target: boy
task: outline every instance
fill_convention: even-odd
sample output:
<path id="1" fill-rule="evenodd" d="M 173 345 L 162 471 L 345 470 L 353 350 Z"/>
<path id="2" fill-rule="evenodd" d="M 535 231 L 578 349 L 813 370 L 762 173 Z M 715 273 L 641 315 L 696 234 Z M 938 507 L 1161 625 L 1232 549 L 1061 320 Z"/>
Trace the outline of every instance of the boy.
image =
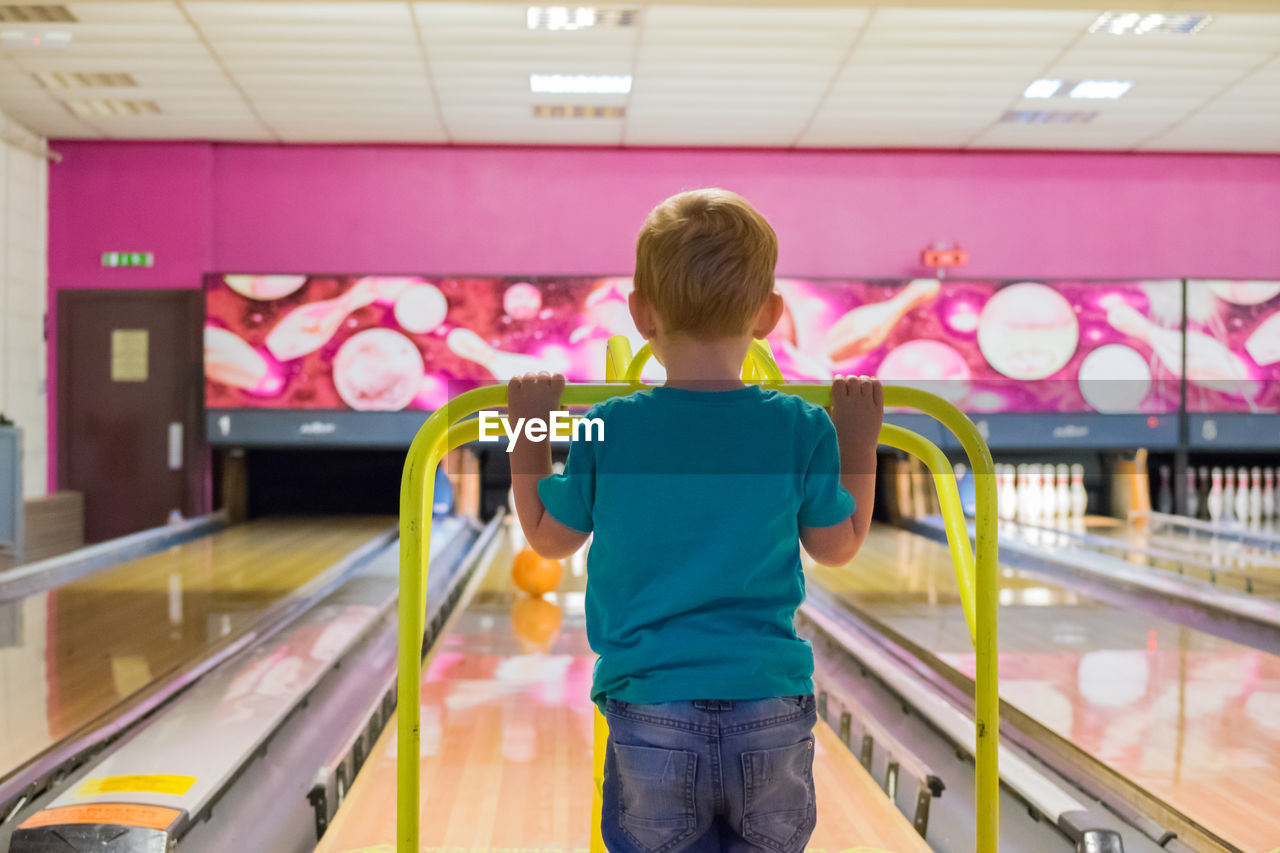
<path id="1" fill-rule="evenodd" d="M 835 379 L 831 415 L 791 395 L 741 383 L 741 367 L 752 339 L 767 337 L 782 315 L 782 299 L 773 289 L 777 242 L 772 228 L 743 198 L 722 189 L 676 194 L 651 211 L 638 240 L 631 316 L 667 373 L 666 384 L 596 405 L 588 414 L 604 423 L 603 440 L 573 442 L 563 474 L 552 476 L 549 445 L 521 440 L 511 452 L 516 513 L 529 545 L 546 557 L 567 557 L 595 533 L 588 559 L 587 632 L 598 659 L 591 693 L 611 726 L 604 776 L 602 835 L 610 851 L 802 851 L 814 827 L 812 651 L 794 632 L 793 616 L 805 593 L 798 542 L 821 564 L 840 565 L 852 559 L 868 532 L 873 502 L 875 453 L 883 409 L 880 385 L 869 378 Z M 543 373 L 514 378 L 509 385 L 509 415 L 543 419 L 558 406 L 564 378 Z"/>

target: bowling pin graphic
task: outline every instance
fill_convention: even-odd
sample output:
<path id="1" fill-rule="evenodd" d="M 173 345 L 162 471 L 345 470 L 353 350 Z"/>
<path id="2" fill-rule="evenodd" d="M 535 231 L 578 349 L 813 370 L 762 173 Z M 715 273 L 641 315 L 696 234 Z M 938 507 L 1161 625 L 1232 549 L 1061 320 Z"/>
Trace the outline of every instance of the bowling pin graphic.
<path id="1" fill-rule="evenodd" d="M 1257 326 L 1245 343 L 1245 348 L 1250 357 L 1260 366 L 1266 367 L 1280 362 L 1280 310 L 1277 310 Z"/>
<path id="2" fill-rule="evenodd" d="M 465 328 L 455 328 L 447 335 L 446 344 L 449 349 L 462 358 L 475 362 L 489 370 L 498 381 L 506 382 L 516 375 L 540 371 L 557 372 L 563 370 L 563 365 L 528 355 L 498 350 L 473 331 Z"/>
<path id="3" fill-rule="evenodd" d="M 1276 512 L 1275 478 L 1273 470 L 1268 466 L 1264 472 L 1264 483 L 1261 498 L 1261 514 L 1264 520 L 1270 520 L 1275 516 Z"/>
<path id="4" fill-rule="evenodd" d="M 233 332 L 214 326 L 206 326 L 204 330 L 204 365 L 206 377 L 212 381 L 243 389 L 253 394 L 270 395 L 278 393 L 284 385 L 282 375 L 257 350 Z"/>
<path id="5" fill-rule="evenodd" d="M 1171 471 L 1169 465 L 1160 465 L 1158 471 L 1160 480 L 1157 498 L 1157 510 L 1163 514 L 1171 514 L 1173 506 L 1173 497 L 1170 479 Z"/>
<path id="6" fill-rule="evenodd" d="M 1235 496 L 1234 513 L 1236 520 L 1243 524 L 1249 522 L 1249 483 L 1248 472 L 1246 468 L 1240 467 L 1237 473 L 1237 487 Z"/>
<path id="7" fill-rule="evenodd" d="M 1235 477 L 1234 468 L 1227 466 L 1223 470 L 1224 476 L 1223 499 L 1221 513 L 1222 520 L 1229 522 L 1235 520 Z"/>
<path id="8" fill-rule="evenodd" d="M 1207 506 L 1210 519 L 1215 523 L 1222 519 L 1225 500 L 1225 494 L 1223 480 L 1223 470 L 1216 466 L 1212 469 L 1211 478 L 1211 486 L 1207 500 Z"/>
<path id="9" fill-rule="evenodd" d="M 1262 520 L 1263 498 L 1262 472 L 1260 466 L 1254 466 L 1250 473 L 1251 486 L 1249 492 L 1249 518 L 1251 523 L 1256 523 Z"/>
<path id="10" fill-rule="evenodd" d="M 1258 385 L 1243 362 L 1224 345 L 1208 335 L 1188 328 L 1186 334 L 1187 381 L 1222 392 L 1251 399 L 1258 393 Z M 1107 322 L 1121 332 L 1144 341 L 1151 346 L 1156 357 L 1176 376 L 1181 376 L 1182 348 L 1182 334 L 1179 330 L 1159 328 L 1134 308 L 1113 295 L 1103 298 L 1102 303 L 1107 310 Z"/>
<path id="11" fill-rule="evenodd" d="M 286 361 L 300 357 L 319 349 L 328 342 L 351 313 L 374 302 L 378 294 L 372 283 L 367 279 L 363 279 L 337 298 L 301 305 L 284 316 L 268 333 L 265 343 L 272 356 L 279 361 Z"/>
<path id="12" fill-rule="evenodd" d="M 1083 518 L 1087 507 L 1087 493 L 1084 487 L 1084 469 L 1082 464 L 1076 463 L 1071 466 L 1071 515 L 1076 518 Z"/>
<path id="13" fill-rule="evenodd" d="M 916 279 L 888 300 L 852 309 L 836 321 L 826 333 L 824 351 L 833 362 L 845 361 L 866 353 L 878 347 L 885 339 L 897 321 L 914 307 L 937 296 L 941 283 L 936 279 Z"/>
<path id="14" fill-rule="evenodd" d="M 1065 518 L 1071 514 L 1071 500 L 1069 482 L 1069 465 L 1061 463 L 1056 466 L 1056 476 L 1057 480 L 1056 491 L 1056 499 L 1059 515 Z"/>
<path id="15" fill-rule="evenodd" d="M 1190 518 L 1196 518 L 1198 514 L 1199 504 L 1199 498 L 1197 482 L 1197 475 L 1195 467 L 1188 467 L 1186 471 L 1185 510 L 1185 515 Z"/>

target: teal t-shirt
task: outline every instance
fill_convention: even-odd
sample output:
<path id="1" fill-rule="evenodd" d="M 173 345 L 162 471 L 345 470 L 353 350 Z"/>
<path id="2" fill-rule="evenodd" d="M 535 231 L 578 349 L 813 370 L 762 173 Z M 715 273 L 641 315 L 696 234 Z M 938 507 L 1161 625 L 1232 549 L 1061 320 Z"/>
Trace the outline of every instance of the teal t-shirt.
<path id="1" fill-rule="evenodd" d="M 603 440 L 572 441 L 563 474 L 542 478 L 537 488 L 548 513 L 571 529 L 594 533 L 587 560 L 586 620 L 589 643 L 597 655 L 591 699 L 602 706 L 607 697 L 638 704 L 698 699 L 750 699 L 812 692 L 813 657 L 809 644 L 794 633 L 794 613 L 805 597 L 798 528 L 831 526 L 847 519 L 854 511 L 854 499 L 840 483 L 836 430 L 824 409 L 789 394 L 750 386 L 719 392 L 656 387 L 595 405 L 586 415 L 603 421 Z"/>

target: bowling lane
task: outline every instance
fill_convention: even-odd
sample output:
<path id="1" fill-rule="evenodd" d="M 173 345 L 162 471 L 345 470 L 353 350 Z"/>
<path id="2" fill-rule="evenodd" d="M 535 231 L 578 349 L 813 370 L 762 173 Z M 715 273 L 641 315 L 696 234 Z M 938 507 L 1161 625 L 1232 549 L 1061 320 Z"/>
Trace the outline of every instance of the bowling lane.
<path id="1" fill-rule="evenodd" d="M 1125 522 L 1113 519 L 1100 519 L 1086 527 L 1077 524 L 1049 525 L 1030 525 L 1018 522 L 1001 522 L 1001 536 L 1035 546 L 1076 548 L 1121 559 L 1134 565 L 1151 567 L 1213 582 L 1223 588 L 1280 599 L 1280 543 L 1272 545 L 1264 541 L 1241 539 L 1228 531 L 1216 532 L 1162 521 L 1158 515 L 1154 520 Z"/>
<path id="2" fill-rule="evenodd" d="M 1280 658 L 1130 609 L 1123 611 L 1032 575 L 1002 568 L 1000 600 L 1001 695 L 1004 700 L 1240 849 L 1268 853 L 1280 846 L 1280 813 L 1272 805 L 1280 793 Z M 851 566 L 839 569 L 810 566 L 809 578 L 971 678 L 975 672 L 975 658 L 957 596 L 953 570 L 946 547 L 920 536 L 878 525 Z"/>
<path id="3" fill-rule="evenodd" d="M 469 602 L 433 648 L 422 681 L 421 818 L 423 849 L 498 849 L 585 850 L 589 842 L 593 783 L 591 767 L 593 710 L 589 695 L 594 659 L 585 637 L 583 553 L 572 558 L 558 591 L 537 601 L 515 591 L 510 580 L 511 561 L 520 544 L 507 533 Z M 815 761 L 819 823 L 810 847 L 842 850 L 861 845 L 904 853 L 925 852 L 929 848 L 826 725 L 821 723 Z M 393 849 L 395 826 L 395 722 L 387 726 L 317 850 L 327 853 Z"/>
<path id="4" fill-rule="evenodd" d="M 393 517 L 336 517 L 299 519 L 266 519 L 236 526 L 94 574 L 49 591 L 0 604 L 0 776 L 4 776 L 49 747 L 119 707 L 165 677 L 181 672 L 247 629 L 271 606 L 365 543 L 393 527 Z"/>

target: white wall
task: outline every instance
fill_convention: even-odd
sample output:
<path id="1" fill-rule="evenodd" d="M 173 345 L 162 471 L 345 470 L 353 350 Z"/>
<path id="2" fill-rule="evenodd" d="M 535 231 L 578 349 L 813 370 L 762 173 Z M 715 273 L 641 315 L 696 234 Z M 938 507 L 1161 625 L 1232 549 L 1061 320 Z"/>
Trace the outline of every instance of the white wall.
<path id="1" fill-rule="evenodd" d="M 24 431 L 24 490 L 28 497 L 44 496 L 47 490 L 47 436 L 46 363 L 44 326 L 47 300 L 47 159 L 37 153 L 43 141 L 0 113 L 0 185 L 0 410 Z"/>

